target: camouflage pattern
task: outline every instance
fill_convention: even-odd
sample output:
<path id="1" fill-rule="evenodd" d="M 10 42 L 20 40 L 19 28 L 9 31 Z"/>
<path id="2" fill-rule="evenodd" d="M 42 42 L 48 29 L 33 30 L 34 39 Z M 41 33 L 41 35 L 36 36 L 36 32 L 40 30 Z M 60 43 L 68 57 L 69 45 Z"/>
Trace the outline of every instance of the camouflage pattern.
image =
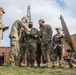
<path id="1" fill-rule="evenodd" d="M 21 28 L 25 28 L 24 29 L 29 31 L 29 28 L 25 25 L 19 20 L 18 20 L 14 22 L 11 29 L 10 36 L 9 34 L 11 48 L 9 56 L 9 60 L 12 56 L 12 59 L 14 56 L 15 62 L 16 65 L 19 65 L 20 55 L 20 32 Z M 17 63 L 18 64 L 16 64 L 16 63 Z"/>
<path id="2" fill-rule="evenodd" d="M 35 46 L 37 46 L 35 41 L 27 43 L 26 44 L 26 54 L 27 58 L 26 56 L 27 60 L 27 61 L 31 62 L 30 63 L 34 61 L 36 59 L 36 55 L 37 47 Z"/>
<path id="3" fill-rule="evenodd" d="M 59 55 L 59 60 L 60 62 L 62 58 L 63 46 L 63 45 L 60 39 L 61 38 L 57 38 L 55 37 L 59 37 L 63 36 L 62 32 L 61 34 L 56 33 L 58 34 L 56 34 L 53 36 L 52 47 L 52 48 L 51 61 L 54 62 L 57 60 L 57 59 Z"/>
<path id="4" fill-rule="evenodd" d="M 23 28 L 28 31 L 31 31 L 28 27 L 19 20 L 16 20 L 12 26 L 11 31 L 9 37 L 12 38 L 16 38 L 18 41 L 20 37 L 20 29 Z"/>
<path id="5" fill-rule="evenodd" d="M 51 52 L 51 42 L 49 43 L 42 42 L 41 44 L 42 56 L 43 63 L 47 63 L 48 61 L 47 56 L 47 52 L 50 56 Z"/>
<path id="6" fill-rule="evenodd" d="M 3 39 L 3 33 L 7 28 L 8 30 L 8 26 L 4 25 L 2 22 L 1 16 L 0 18 L 0 44 L 2 39 Z"/>
<path id="7" fill-rule="evenodd" d="M 40 27 L 41 37 L 41 47 L 43 60 L 43 63 L 47 63 L 48 59 L 47 58 L 47 51 L 50 55 L 51 51 L 51 43 L 52 42 L 47 40 L 50 39 L 51 41 L 52 36 L 52 29 L 50 25 L 45 25 L 42 27 Z"/>
<path id="8" fill-rule="evenodd" d="M 33 64 L 34 66 L 34 62 L 36 59 L 36 55 L 37 47 L 35 34 L 36 35 L 38 31 L 36 28 L 33 28 L 30 30 L 35 32 L 31 32 L 30 35 L 26 35 L 26 55 L 27 63 L 28 67 L 30 63 L 32 67 Z"/>
<path id="9" fill-rule="evenodd" d="M 13 39 L 10 40 L 11 44 L 11 48 L 9 56 L 9 58 L 13 58 L 14 59 L 10 61 L 14 62 L 15 62 L 15 65 L 18 65 L 16 61 L 17 59 L 18 63 L 20 59 L 19 51 L 20 53 L 20 49 L 19 40 L 17 40 L 13 38 Z M 14 60 L 15 60 L 15 61 L 14 61 Z"/>
<path id="10" fill-rule="evenodd" d="M 25 57 L 26 45 L 26 38 L 25 34 L 26 36 L 26 31 L 23 29 L 21 29 L 21 33 L 20 40 L 20 60 L 19 64 L 21 65 L 21 63 L 24 59 Z"/>

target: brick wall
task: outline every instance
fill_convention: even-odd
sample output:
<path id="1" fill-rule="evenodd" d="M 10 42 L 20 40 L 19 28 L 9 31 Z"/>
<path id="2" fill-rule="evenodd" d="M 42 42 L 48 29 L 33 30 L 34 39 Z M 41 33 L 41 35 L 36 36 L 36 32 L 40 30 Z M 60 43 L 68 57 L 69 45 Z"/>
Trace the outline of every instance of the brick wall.
<path id="1" fill-rule="evenodd" d="M 9 53 L 10 51 L 10 47 L 0 47 L 0 53 L 1 55 L 4 51 L 5 52 L 4 57 L 4 62 L 5 60 L 5 63 L 8 58 Z"/>

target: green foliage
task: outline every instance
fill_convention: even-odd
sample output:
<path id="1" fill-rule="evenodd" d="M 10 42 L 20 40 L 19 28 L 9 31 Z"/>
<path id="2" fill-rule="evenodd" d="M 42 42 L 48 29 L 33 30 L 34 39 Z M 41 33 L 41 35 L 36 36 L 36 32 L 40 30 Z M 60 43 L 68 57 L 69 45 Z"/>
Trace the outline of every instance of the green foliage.
<path id="1" fill-rule="evenodd" d="M 7 60 L 6 64 L 9 65 L 11 64 L 11 61 L 9 60 Z"/>

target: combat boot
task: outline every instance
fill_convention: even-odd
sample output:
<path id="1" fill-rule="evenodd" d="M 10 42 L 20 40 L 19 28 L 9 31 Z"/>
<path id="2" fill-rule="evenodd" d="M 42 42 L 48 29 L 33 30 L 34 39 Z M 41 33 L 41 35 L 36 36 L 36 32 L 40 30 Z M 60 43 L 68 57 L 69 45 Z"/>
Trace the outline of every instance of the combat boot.
<path id="1" fill-rule="evenodd" d="M 10 61 L 10 64 L 8 65 L 15 66 L 15 63 L 14 58 L 10 57 L 8 60 Z"/>
<path id="2" fill-rule="evenodd" d="M 61 60 L 59 63 L 59 68 L 63 68 L 62 64 L 63 64 Z"/>
<path id="3" fill-rule="evenodd" d="M 37 66 L 40 67 L 40 63 L 39 62 Z"/>
<path id="4" fill-rule="evenodd" d="M 44 65 L 43 63 L 43 68 L 48 68 L 47 63 L 45 63 Z"/>
<path id="5" fill-rule="evenodd" d="M 35 68 L 34 63 L 34 61 L 31 61 L 31 68 Z"/>
<path id="6" fill-rule="evenodd" d="M 59 62 L 59 68 L 61 68 L 61 64 Z"/>
<path id="7" fill-rule="evenodd" d="M 21 67 L 21 61 L 19 61 L 19 67 Z"/>
<path id="8" fill-rule="evenodd" d="M 52 62 L 52 68 L 56 67 L 55 64 L 55 62 Z"/>
<path id="9" fill-rule="evenodd" d="M 19 56 L 15 56 L 15 66 L 19 66 L 20 64 L 20 57 Z"/>
<path id="10" fill-rule="evenodd" d="M 73 68 L 73 64 L 72 66 L 71 62 L 67 62 L 69 63 L 69 68 Z"/>
<path id="11" fill-rule="evenodd" d="M 15 60 L 15 66 L 20 66 L 19 61 L 20 60 Z"/>
<path id="12" fill-rule="evenodd" d="M 15 65 L 14 61 L 11 61 L 10 65 L 12 66 L 16 66 Z"/>

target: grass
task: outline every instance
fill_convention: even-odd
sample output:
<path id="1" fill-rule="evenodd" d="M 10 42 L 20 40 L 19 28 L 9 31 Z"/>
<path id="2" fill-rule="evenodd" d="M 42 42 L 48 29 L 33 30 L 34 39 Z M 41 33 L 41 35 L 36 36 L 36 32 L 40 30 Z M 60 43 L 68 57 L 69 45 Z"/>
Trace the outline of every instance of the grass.
<path id="1" fill-rule="evenodd" d="M 70 69 L 66 67 L 64 67 L 64 69 L 56 67 L 57 68 L 35 68 L 21 67 L 15 67 L 7 66 L 3 66 L 1 67 L 0 65 L 0 75 L 76 75 L 76 68 Z"/>

